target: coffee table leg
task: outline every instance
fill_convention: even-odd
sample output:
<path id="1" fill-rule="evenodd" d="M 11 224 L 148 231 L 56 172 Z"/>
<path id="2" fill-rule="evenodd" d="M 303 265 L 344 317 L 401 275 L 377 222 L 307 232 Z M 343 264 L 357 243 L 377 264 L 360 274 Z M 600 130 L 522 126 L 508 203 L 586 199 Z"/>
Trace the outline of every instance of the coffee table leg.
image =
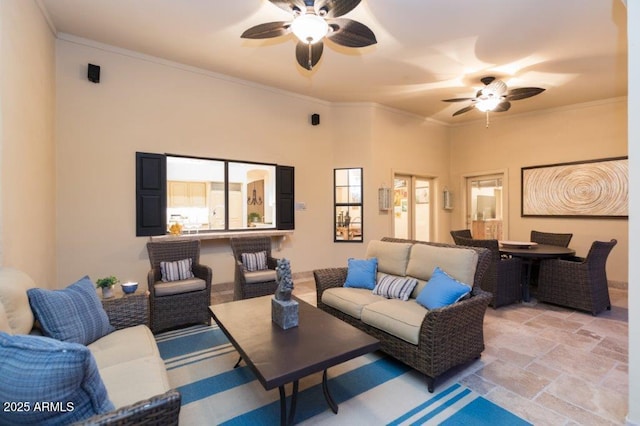
<path id="1" fill-rule="evenodd" d="M 293 385 L 291 400 L 291 404 L 289 410 L 288 419 L 287 417 L 287 413 L 286 394 L 284 385 L 279 386 L 280 402 L 280 414 L 281 420 L 280 424 L 283 426 L 288 425 L 292 425 L 294 422 L 295 414 L 297 406 L 297 399 L 299 387 L 299 380 L 294 380 Z"/>
<path id="2" fill-rule="evenodd" d="M 329 391 L 327 380 L 327 370 L 325 369 L 323 373 L 322 387 L 325 398 L 328 404 L 332 411 L 336 414 L 338 413 L 338 406 L 333 399 Z"/>

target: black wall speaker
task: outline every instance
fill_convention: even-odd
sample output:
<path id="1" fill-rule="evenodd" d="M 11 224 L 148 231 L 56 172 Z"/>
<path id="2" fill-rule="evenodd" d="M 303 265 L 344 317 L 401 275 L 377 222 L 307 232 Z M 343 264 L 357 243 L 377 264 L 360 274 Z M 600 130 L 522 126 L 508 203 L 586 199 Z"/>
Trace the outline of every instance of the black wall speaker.
<path id="1" fill-rule="evenodd" d="M 318 114 L 312 114 L 311 117 L 311 124 L 315 126 L 320 124 L 320 115 Z"/>
<path id="2" fill-rule="evenodd" d="M 88 80 L 94 83 L 99 83 L 100 79 L 100 66 L 88 63 L 88 69 L 87 76 Z"/>

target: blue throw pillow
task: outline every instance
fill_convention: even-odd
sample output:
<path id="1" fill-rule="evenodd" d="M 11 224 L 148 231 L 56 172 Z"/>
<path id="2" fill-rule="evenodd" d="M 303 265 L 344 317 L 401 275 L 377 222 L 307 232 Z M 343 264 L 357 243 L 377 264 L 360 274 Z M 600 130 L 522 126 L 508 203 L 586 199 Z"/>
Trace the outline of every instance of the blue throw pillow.
<path id="1" fill-rule="evenodd" d="M 348 266 L 347 277 L 343 287 L 356 288 L 361 288 L 373 290 L 376 284 L 376 279 L 378 260 L 377 258 L 373 258 L 365 260 L 349 258 L 348 261 Z"/>
<path id="2" fill-rule="evenodd" d="M 416 299 L 417 302 L 428 309 L 436 309 L 450 305 L 458 301 L 471 292 L 471 287 L 454 279 L 438 267 L 436 267 L 431 277 Z"/>
<path id="3" fill-rule="evenodd" d="M 87 345 L 115 330 L 110 323 L 107 315 L 97 295 L 94 284 L 89 277 L 85 276 L 75 283 L 62 290 L 50 290 L 38 288 L 29 289 L 27 293 L 31 307 L 42 328 L 44 335 L 59 340 Z"/>
<path id="4" fill-rule="evenodd" d="M 88 348 L 80 344 L 63 342 L 45 337 L 25 335 L 11 335 L 0 331 L 0 400 L 3 406 L 0 423 L 33 425 L 52 424 L 69 424 L 86 419 L 94 415 L 108 412 L 116 409 L 109 398 L 93 357 Z"/>

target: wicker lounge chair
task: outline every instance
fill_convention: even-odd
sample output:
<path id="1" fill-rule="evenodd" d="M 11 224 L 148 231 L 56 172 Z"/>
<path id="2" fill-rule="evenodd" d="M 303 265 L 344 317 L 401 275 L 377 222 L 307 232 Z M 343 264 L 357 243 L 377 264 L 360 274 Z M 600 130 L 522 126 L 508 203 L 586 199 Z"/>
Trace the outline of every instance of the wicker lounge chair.
<path id="1" fill-rule="evenodd" d="M 553 245 L 557 246 L 568 247 L 573 235 L 572 233 L 551 233 L 543 232 L 532 230 L 530 238 L 531 242 L 535 242 L 539 244 Z"/>
<path id="2" fill-rule="evenodd" d="M 271 256 L 271 237 L 243 237 L 241 238 L 231 238 L 231 244 L 235 261 L 234 288 L 234 300 L 238 300 L 269 295 L 274 294 L 277 287 L 275 270 L 277 265 L 277 259 Z M 247 271 L 242 262 L 242 253 L 255 253 L 265 251 L 267 258 L 267 270 L 260 270 L 251 272 Z"/>
<path id="3" fill-rule="evenodd" d="M 147 247 L 151 268 L 148 275 L 151 329 L 154 333 L 167 329 L 193 324 L 202 323 L 210 324 L 211 320 L 208 308 L 211 303 L 211 293 L 212 271 L 210 267 L 199 263 L 200 251 L 200 240 L 179 240 L 177 241 L 147 242 Z M 174 262 L 188 258 L 192 260 L 193 279 L 176 281 L 168 283 L 162 282 L 160 262 Z"/>
<path id="4" fill-rule="evenodd" d="M 537 297 L 539 301 L 551 303 L 589 312 L 596 315 L 605 309 L 611 309 L 606 271 L 606 262 L 609 254 L 618 241 L 613 238 L 610 242 L 594 241 L 586 258 L 575 257 L 570 259 L 549 259 L 541 262 Z"/>
<path id="5" fill-rule="evenodd" d="M 493 298 L 490 304 L 494 309 L 499 307 L 517 302 L 522 299 L 522 260 L 516 257 L 508 258 L 502 258 L 499 249 L 498 240 L 492 239 L 473 239 L 457 237 L 457 244 L 472 247 L 482 247 L 491 251 L 491 259 L 489 268 L 485 274 L 481 283 L 482 289 L 493 294 Z"/>

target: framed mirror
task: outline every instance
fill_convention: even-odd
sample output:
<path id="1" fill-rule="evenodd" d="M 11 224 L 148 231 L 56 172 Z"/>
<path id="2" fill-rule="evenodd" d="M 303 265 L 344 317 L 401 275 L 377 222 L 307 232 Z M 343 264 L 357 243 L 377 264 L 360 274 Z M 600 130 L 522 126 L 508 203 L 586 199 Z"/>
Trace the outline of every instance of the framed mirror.
<path id="1" fill-rule="evenodd" d="M 334 170 L 334 242 L 363 242 L 363 168 L 339 168 Z"/>

